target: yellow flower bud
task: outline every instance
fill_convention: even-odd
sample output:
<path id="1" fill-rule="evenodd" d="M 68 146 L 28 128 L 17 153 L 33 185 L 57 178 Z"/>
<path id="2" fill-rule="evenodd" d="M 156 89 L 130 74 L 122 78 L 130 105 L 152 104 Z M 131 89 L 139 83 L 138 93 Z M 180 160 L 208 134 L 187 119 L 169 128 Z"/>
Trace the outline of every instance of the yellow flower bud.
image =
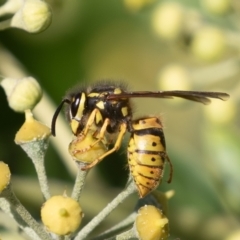
<path id="1" fill-rule="evenodd" d="M 81 223 L 83 215 L 82 210 L 79 203 L 70 197 L 64 196 L 58 195 L 60 196 L 54 196 L 47 200 L 44 204 L 41 209 L 41 218 L 43 223 L 49 231 L 54 233 L 58 235 L 67 235 L 72 233 L 76 231 L 79 227 Z"/>
<path id="2" fill-rule="evenodd" d="M 162 90 L 172 90 L 174 87 L 174 89 L 185 90 L 190 90 L 190 78 L 187 69 L 180 65 L 176 64 L 171 64 L 162 69 L 162 70 L 159 75 L 158 80 L 159 89 Z"/>
<path id="3" fill-rule="evenodd" d="M 95 143 L 97 139 L 94 135 L 95 131 L 90 130 L 86 136 L 80 134 L 70 143 L 69 148 L 69 152 L 75 161 L 79 161 L 85 163 L 90 163 L 92 162 L 102 155 L 107 152 L 107 146 L 104 139 L 96 144 L 93 143 Z"/>
<path id="4" fill-rule="evenodd" d="M 10 181 L 11 174 L 8 165 L 1 161 L 0 162 L 0 193 L 9 185 Z"/>
<path id="5" fill-rule="evenodd" d="M 169 236 L 169 222 L 167 218 L 164 215 L 161 210 L 152 205 L 145 205 L 139 209 L 138 214 L 135 221 L 135 226 L 139 240 L 164 240 L 168 238 Z"/>
<path id="6" fill-rule="evenodd" d="M 164 215 L 167 215 L 168 213 L 168 203 L 169 199 L 173 197 L 175 193 L 174 190 L 170 190 L 166 192 L 161 192 L 157 190 L 156 190 L 152 192 L 153 197 L 155 198 L 160 205 L 161 207 L 161 209 Z"/>
<path id="7" fill-rule="evenodd" d="M 240 229 L 238 229 L 236 230 L 232 232 L 231 232 L 229 236 L 225 237 L 225 240 L 239 240 L 240 238 Z"/>
<path id="8" fill-rule="evenodd" d="M 218 15 L 222 15 L 227 13 L 231 8 L 232 1 L 230 0 L 201 0 L 201 3 L 204 8 L 209 12 Z"/>
<path id="9" fill-rule="evenodd" d="M 231 123 L 231 122 L 234 118 L 237 112 L 237 107 L 235 102 L 231 99 L 227 101 L 223 103 L 223 102 L 215 100 L 210 100 L 213 102 L 206 108 L 204 108 L 205 112 L 205 116 L 214 124 L 224 124 Z"/>
<path id="10" fill-rule="evenodd" d="M 24 123 L 17 133 L 15 137 L 15 140 L 16 144 L 20 144 L 28 142 L 36 141 L 37 140 L 41 140 L 49 137 L 51 134 L 50 128 L 49 128 L 45 125 L 39 122 L 34 119 L 32 114 L 30 110 L 26 110 L 25 113 L 25 121 Z"/>
<path id="11" fill-rule="evenodd" d="M 191 46 L 191 50 L 194 55 L 200 59 L 204 61 L 215 61 L 220 59 L 226 49 L 226 40 L 224 35 L 222 31 L 219 29 L 212 27 L 204 27 L 196 33 L 193 39 Z"/>
<path id="12" fill-rule="evenodd" d="M 22 79 L 18 79 L 6 78 L 1 81 L 1 85 L 3 88 L 7 96 L 9 105 L 13 110 L 19 112 L 23 112 L 27 109 L 33 109 L 35 106 L 40 100 L 42 96 L 42 90 L 40 86 L 36 80 L 34 78 L 30 77 L 26 77 Z"/>
<path id="13" fill-rule="evenodd" d="M 134 12 L 137 11 L 138 11 L 144 7 L 154 2 L 156 0 L 124 0 L 124 3 L 126 7 L 130 10 Z"/>
<path id="14" fill-rule="evenodd" d="M 40 32 L 44 30 L 50 25 L 52 17 L 52 12 L 50 7 L 45 1 L 39 0 L 25 0 L 22 6 L 18 11 L 13 17 L 11 21 L 11 25 L 12 27 L 16 27 L 22 29 L 31 33 L 35 33 Z"/>
<path id="15" fill-rule="evenodd" d="M 159 36 L 167 40 L 173 40 L 177 38 L 180 34 L 183 28 L 184 14 L 182 7 L 177 3 L 171 2 L 167 2 L 158 6 L 155 10 L 152 17 L 152 23 L 153 29 L 156 33 Z"/>

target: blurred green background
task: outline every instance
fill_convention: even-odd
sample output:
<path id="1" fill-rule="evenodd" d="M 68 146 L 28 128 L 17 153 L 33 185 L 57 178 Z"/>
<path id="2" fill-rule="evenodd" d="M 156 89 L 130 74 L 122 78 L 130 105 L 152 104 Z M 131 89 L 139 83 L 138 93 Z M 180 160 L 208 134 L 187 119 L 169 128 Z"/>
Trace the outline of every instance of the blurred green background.
<path id="1" fill-rule="evenodd" d="M 240 239 L 240 127 L 239 120 L 240 80 L 240 0 L 187 0 L 171 1 L 137 0 L 67 1 L 53 0 L 47 2 L 52 6 L 53 18 L 50 27 L 42 33 L 32 34 L 16 28 L 11 28 L 0 32 L 0 74 L 12 78 L 11 69 L 6 71 L 7 62 L 1 55 L 6 50 L 16 58 L 30 75 L 36 78 L 55 104 L 59 104 L 67 89 L 78 83 L 90 84 L 101 79 L 124 80 L 129 84 L 130 90 L 173 90 L 178 89 L 228 92 L 232 98 L 226 102 L 217 100 L 208 106 L 182 100 L 164 100 L 140 99 L 134 100 L 134 116 L 153 115 L 161 116 L 163 120 L 168 153 L 174 167 L 173 181 L 170 185 L 166 183 L 169 167 L 167 165 L 165 179 L 158 189 L 162 191 L 173 189 L 176 195 L 169 201 L 170 239 L 199 240 Z M 4 91 L 0 89 L 0 159 L 9 164 L 13 177 L 13 186 L 18 196 L 34 216 L 38 217 L 42 200 L 38 186 L 34 168 L 25 154 L 13 141 L 16 132 L 24 121 L 24 115 L 14 112 L 9 108 Z M 90 174 L 82 198 L 82 202 L 86 223 L 95 215 L 124 187 L 128 174 L 126 155 L 127 136 L 121 150 L 98 165 Z M 50 145 L 46 158 L 46 167 L 50 182 L 50 187 L 53 192 L 61 195 L 66 188 L 69 195 L 74 181 L 74 174 L 67 170 L 57 150 Z M 110 226 L 131 212 L 138 197 L 133 195 L 129 200 L 123 203 L 119 210 L 109 216 L 102 227 Z M 49 121 L 45 123 L 49 126 L 53 112 L 48 115 Z M 58 133 L 56 138 L 65 138 Z M 36 194 L 29 193 L 36 190 Z"/>

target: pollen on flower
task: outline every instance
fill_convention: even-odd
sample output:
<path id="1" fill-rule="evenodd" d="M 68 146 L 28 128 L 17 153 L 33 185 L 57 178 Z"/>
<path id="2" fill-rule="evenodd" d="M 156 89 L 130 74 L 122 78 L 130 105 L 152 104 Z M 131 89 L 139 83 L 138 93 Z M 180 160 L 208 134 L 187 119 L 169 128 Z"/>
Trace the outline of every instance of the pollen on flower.
<path id="1" fill-rule="evenodd" d="M 60 195 L 56 196 L 54 196 L 47 200 L 42 207 L 41 212 L 41 218 L 43 223 L 49 231 L 54 233 L 58 235 L 65 235 L 70 234 L 76 231 L 80 225 L 82 220 L 83 215 L 81 207 L 79 203 L 73 199 L 69 197 Z"/>
<path id="2" fill-rule="evenodd" d="M 49 137 L 51 134 L 50 128 L 49 128 L 45 125 L 39 122 L 34 119 L 32 114 L 30 110 L 26 110 L 25 113 L 25 121 L 24 123 L 17 133 L 15 137 L 15 142 L 18 144 L 44 139 Z"/>
<path id="3" fill-rule="evenodd" d="M 10 181 L 11 174 L 9 169 L 8 165 L 1 161 L 0 162 L 0 193 L 9 185 Z"/>
<path id="4" fill-rule="evenodd" d="M 135 229 L 140 240 L 151 240 L 160 239 L 164 240 L 168 238 L 169 234 L 169 226 L 168 224 L 169 222 L 167 218 L 162 212 L 161 210 L 156 207 L 152 205 L 145 205 L 139 209 L 138 214 L 135 221 Z"/>
<path id="5" fill-rule="evenodd" d="M 65 208 L 61 208 L 60 210 L 59 208 L 59 215 L 63 217 L 65 217 L 69 216 L 68 212 Z"/>

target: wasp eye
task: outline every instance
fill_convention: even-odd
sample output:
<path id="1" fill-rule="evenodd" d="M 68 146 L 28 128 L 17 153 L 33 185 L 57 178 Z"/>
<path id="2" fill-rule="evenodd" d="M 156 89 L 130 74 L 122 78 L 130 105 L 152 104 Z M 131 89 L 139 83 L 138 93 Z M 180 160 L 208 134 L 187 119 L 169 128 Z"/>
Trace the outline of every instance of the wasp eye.
<path id="1" fill-rule="evenodd" d="M 70 109 L 72 117 L 75 117 L 78 111 L 80 102 L 81 100 L 81 93 L 77 93 L 79 94 L 76 94 L 72 101 Z"/>

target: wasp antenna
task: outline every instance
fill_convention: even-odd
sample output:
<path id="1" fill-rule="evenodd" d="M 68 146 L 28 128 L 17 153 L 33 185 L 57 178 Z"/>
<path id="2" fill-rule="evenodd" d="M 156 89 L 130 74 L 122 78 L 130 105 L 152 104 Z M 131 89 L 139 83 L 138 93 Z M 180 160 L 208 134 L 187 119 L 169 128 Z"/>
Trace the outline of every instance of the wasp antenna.
<path id="1" fill-rule="evenodd" d="M 59 106 L 57 108 L 53 116 L 51 126 L 51 132 L 53 136 L 56 136 L 55 125 L 56 127 L 56 121 L 59 114 L 61 110 L 63 105 L 65 104 L 63 103 L 67 103 L 70 104 L 70 103 L 69 99 L 63 99 Z"/>

